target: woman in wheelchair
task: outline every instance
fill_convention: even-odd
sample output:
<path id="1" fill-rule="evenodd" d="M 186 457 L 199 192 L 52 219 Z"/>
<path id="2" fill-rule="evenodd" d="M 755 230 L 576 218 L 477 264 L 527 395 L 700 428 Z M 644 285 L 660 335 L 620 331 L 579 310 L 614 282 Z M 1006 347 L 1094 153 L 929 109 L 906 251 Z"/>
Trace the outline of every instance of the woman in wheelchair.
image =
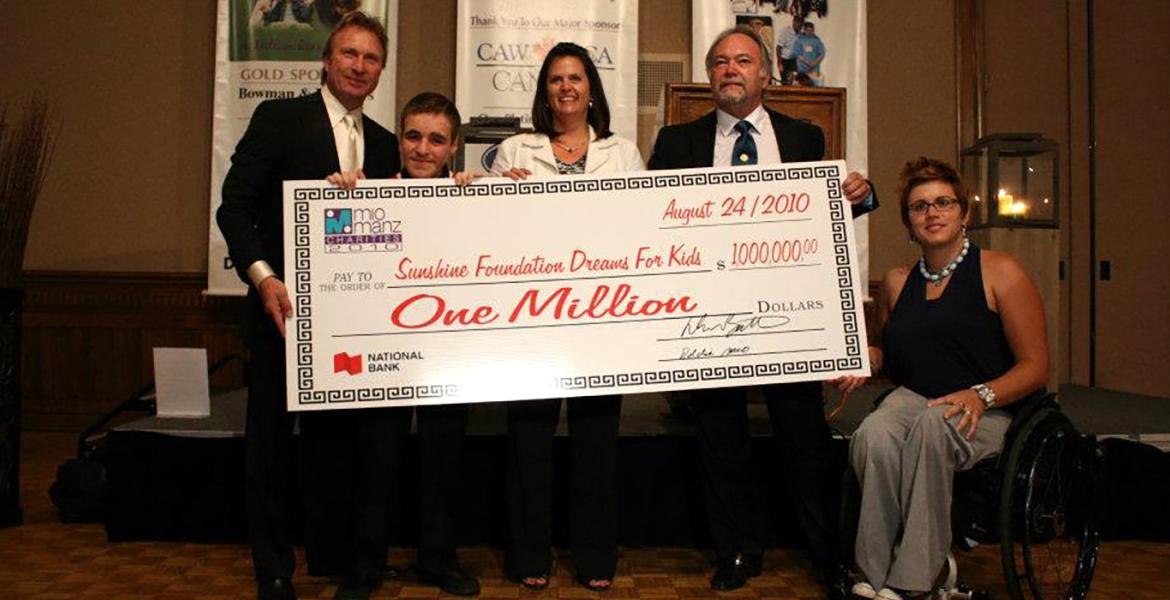
<path id="1" fill-rule="evenodd" d="M 884 372 L 896 387 L 860 426 L 850 442 L 850 461 L 861 488 L 861 505 L 854 560 L 865 579 L 853 585 L 854 596 L 894 600 L 929 593 L 942 569 L 951 543 L 950 512 L 954 474 L 1000 451 L 1015 402 L 1040 390 L 1049 377 L 1044 310 L 1038 290 L 1011 255 L 981 250 L 966 237 L 970 198 L 957 171 L 950 164 L 922 157 L 906 164 L 901 174 L 900 210 L 911 240 L 919 245 L 923 256 L 916 264 L 892 269 L 884 278 L 877 301 L 879 345 L 868 348 L 874 372 Z M 831 382 L 845 392 L 858 388 L 864 378 L 844 377 Z"/>

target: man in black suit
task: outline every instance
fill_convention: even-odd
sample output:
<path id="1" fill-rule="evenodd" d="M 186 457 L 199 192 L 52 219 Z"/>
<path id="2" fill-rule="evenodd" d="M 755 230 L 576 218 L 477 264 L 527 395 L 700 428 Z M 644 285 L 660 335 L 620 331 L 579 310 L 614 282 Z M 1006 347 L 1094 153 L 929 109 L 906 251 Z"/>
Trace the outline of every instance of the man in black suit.
<path id="1" fill-rule="evenodd" d="M 238 144 L 225 180 L 217 220 L 241 279 L 249 285 L 249 311 L 243 334 L 251 352 L 246 428 L 246 489 L 250 539 L 259 598 L 296 598 L 290 581 L 296 562 L 291 545 L 292 498 L 296 498 L 294 418 L 286 409 L 284 326 L 292 311 L 283 277 L 282 181 L 321 179 L 336 171 L 362 169 L 368 177 L 389 178 L 400 169 L 395 136 L 362 113 L 363 102 L 375 89 L 386 60 L 387 35 L 383 24 L 359 11 L 346 16 L 332 33 L 323 52 L 323 88 L 317 93 L 296 98 L 267 101 L 257 107 L 248 128 Z M 365 598 L 379 585 L 387 551 L 386 520 L 390 478 L 396 456 L 394 440 L 406 435 L 410 415 L 396 408 L 301 413 L 300 423 L 307 499 L 307 545 L 311 567 L 316 549 L 323 549 L 321 573 L 344 576 L 336 598 Z"/>
<path id="2" fill-rule="evenodd" d="M 766 43 L 748 27 L 737 27 L 719 34 L 706 56 L 707 71 L 718 109 L 690 123 L 664 127 L 659 134 L 648 166 L 653 170 L 734 165 L 770 164 L 822 160 L 824 151 L 824 133 L 816 126 L 762 107 L 762 95 L 772 69 Z M 745 388 L 695 390 L 692 404 L 704 470 L 704 490 L 709 523 L 716 546 L 717 568 L 710 585 L 715 590 L 728 590 L 744 586 L 748 578 L 760 574 L 765 541 L 763 507 L 750 471 L 750 450 Z M 840 474 L 832 472 L 831 435 L 824 417 L 820 382 L 767 385 L 763 390 L 784 467 L 784 480 L 796 507 L 796 516 L 808 541 L 813 565 L 827 575 L 836 575 L 840 561 L 836 531 L 839 499 L 832 493 Z M 877 200 L 865 178 L 853 171 L 841 186 L 857 217 L 877 207 Z"/>

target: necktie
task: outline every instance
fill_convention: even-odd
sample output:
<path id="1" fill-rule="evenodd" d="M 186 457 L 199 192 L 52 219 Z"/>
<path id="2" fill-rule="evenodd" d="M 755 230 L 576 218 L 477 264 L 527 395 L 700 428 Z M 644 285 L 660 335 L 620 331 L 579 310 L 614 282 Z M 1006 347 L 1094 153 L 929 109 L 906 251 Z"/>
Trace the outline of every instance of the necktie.
<path id="1" fill-rule="evenodd" d="M 353 115 L 348 113 L 343 117 L 343 121 L 346 127 L 346 140 L 344 146 L 344 151 L 341 162 L 341 169 L 347 171 L 352 171 L 359 168 L 358 155 L 358 141 L 355 121 Z"/>
<path id="2" fill-rule="evenodd" d="M 731 162 L 732 166 L 752 165 L 757 164 L 757 148 L 754 140 L 751 135 L 752 125 L 744 119 L 735 124 L 734 128 L 740 134 L 733 147 L 732 158 Z"/>

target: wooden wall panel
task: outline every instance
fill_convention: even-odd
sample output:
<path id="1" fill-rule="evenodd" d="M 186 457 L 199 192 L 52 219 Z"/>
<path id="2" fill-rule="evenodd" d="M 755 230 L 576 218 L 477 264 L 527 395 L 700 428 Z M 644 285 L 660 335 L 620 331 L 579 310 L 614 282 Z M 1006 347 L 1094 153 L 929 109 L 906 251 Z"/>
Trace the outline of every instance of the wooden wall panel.
<path id="1" fill-rule="evenodd" d="M 202 296 L 206 276 L 201 273 L 188 274 L 72 272 L 32 272 L 25 275 L 24 341 L 22 382 L 25 428 L 79 431 L 153 379 L 152 349 L 157 346 L 207 347 L 209 364 L 229 354 L 242 354 L 237 325 L 245 301 L 241 298 Z M 213 388 L 233 388 L 243 384 L 243 371 L 237 362 L 221 371 L 211 381 Z"/>
<path id="2" fill-rule="evenodd" d="M 1170 2 L 1139 2 L 1122 11 L 1104 2 L 1095 2 L 1093 16 L 1093 56 L 1096 132 L 1095 223 L 1098 261 L 1111 262 L 1111 277 L 1096 280 L 1096 385 L 1108 389 L 1170 398 L 1170 321 L 1166 315 L 1170 304 L 1170 238 L 1167 234 L 1166 207 L 1170 196 L 1161 180 L 1170 159 L 1170 120 L 1166 116 L 1166 99 L 1170 86 L 1160 74 L 1170 60 L 1170 49 L 1164 37 L 1170 25 Z"/>
<path id="3" fill-rule="evenodd" d="M 957 138 L 956 77 L 953 53 L 955 45 L 955 13 L 953 2 L 916 2 L 910 10 L 905 4 L 869 3 L 867 10 L 868 111 L 869 177 L 876 187 L 882 206 L 868 216 L 870 231 L 870 278 L 878 281 L 892 268 L 909 264 L 919 258 L 919 247 L 907 242 L 907 233 L 898 209 L 898 176 L 905 162 L 922 155 L 956 162 Z"/>

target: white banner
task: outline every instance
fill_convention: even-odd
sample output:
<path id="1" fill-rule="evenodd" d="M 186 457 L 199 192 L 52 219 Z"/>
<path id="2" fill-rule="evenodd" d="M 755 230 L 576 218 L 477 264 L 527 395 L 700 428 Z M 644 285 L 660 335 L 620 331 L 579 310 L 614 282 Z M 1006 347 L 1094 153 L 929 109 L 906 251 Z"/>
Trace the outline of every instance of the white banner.
<path id="1" fill-rule="evenodd" d="M 849 170 L 868 174 L 866 0 L 692 0 L 692 49 L 693 81 L 706 82 L 705 57 L 711 42 L 721 31 L 738 24 L 755 28 L 769 44 L 774 63 L 773 83 L 788 82 L 792 84 L 846 88 L 846 160 Z M 863 216 L 856 221 L 858 247 L 862 262 L 862 274 L 868 277 L 868 217 Z M 796 14 L 812 26 L 812 31 L 797 33 L 793 28 Z M 788 76 L 783 73 L 785 58 L 796 72 Z"/>
<path id="2" fill-rule="evenodd" d="M 867 374 L 869 366 L 850 210 L 839 187 L 845 173 L 842 160 L 755 169 L 748 167 L 667 171 L 596 177 L 559 177 L 523 182 L 492 178 L 463 189 L 441 180 L 370 181 L 350 193 L 316 181 L 285 182 L 285 264 L 294 311 L 286 339 L 289 409 L 303 410 L 490 401 L 645 392 L 823 379 L 843 374 Z"/>
<path id="3" fill-rule="evenodd" d="M 532 105 L 539 71 L 545 55 L 556 44 L 563 41 L 573 42 L 587 48 L 600 73 L 611 114 L 611 130 L 630 140 L 637 139 L 637 93 L 638 9 L 636 0 L 458 0 L 456 60 L 456 103 L 465 120 L 477 116 L 510 116 L 522 118 L 522 127 L 531 127 Z"/>
<path id="4" fill-rule="evenodd" d="M 321 87 L 322 49 L 339 16 L 336 2 L 321 0 L 218 0 L 211 177 L 207 293 L 215 295 L 243 295 L 246 291 L 230 262 L 226 244 L 215 221 L 215 213 L 221 202 L 222 185 L 238 140 L 242 136 L 257 105 L 267 99 L 302 96 L 316 92 Z M 376 91 L 368 100 L 364 112 L 391 130 L 396 122 L 395 99 L 398 0 L 363 0 L 356 3 L 366 13 L 376 17 L 388 28 L 387 62 Z"/>

